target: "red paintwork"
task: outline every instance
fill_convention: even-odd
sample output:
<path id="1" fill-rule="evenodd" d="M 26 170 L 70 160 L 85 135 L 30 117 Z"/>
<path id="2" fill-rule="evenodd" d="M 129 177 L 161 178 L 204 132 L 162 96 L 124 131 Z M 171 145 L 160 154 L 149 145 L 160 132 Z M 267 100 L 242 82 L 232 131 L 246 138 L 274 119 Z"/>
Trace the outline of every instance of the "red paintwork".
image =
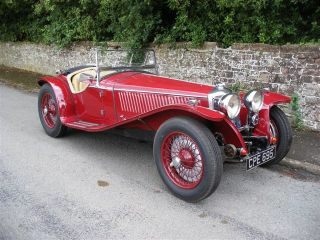
<path id="1" fill-rule="evenodd" d="M 245 156 L 249 153 L 247 149 L 241 148 L 240 153 L 241 156 Z"/>
<path id="2" fill-rule="evenodd" d="M 141 73 L 131 74 L 131 77 L 122 78 L 120 73 L 120 79 L 118 79 L 116 87 L 120 89 L 128 89 L 140 91 L 142 90 L 147 91 L 154 91 L 168 94 L 176 94 L 198 96 L 207 97 L 207 95 L 213 88 L 210 86 L 199 84 L 192 83 L 180 80 L 173 79 L 146 74 Z"/>
<path id="3" fill-rule="evenodd" d="M 274 105 L 282 103 L 289 103 L 291 102 L 291 98 L 287 96 L 278 93 L 270 92 L 265 92 L 264 95 L 264 104 L 270 106 L 268 107 L 272 107 Z"/>
<path id="4" fill-rule="evenodd" d="M 208 108 L 208 94 L 215 88 L 210 86 L 192 83 L 153 75 L 139 72 L 130 71 L 111 75 L 101 79 L 99 88 L 95 86 L 96 81 L 92 81 L 90 85 L 85 91 L 75 94 L 71 93 L 66 77 L 62 74 L 55 77 L 44 77 L 39 80 L 39 84 L 49 83 L 52 87 L 55 93 L 60 115 L 61 122 L 68 127 L 75 128 L 91 132 L 102 131 L 122 125 L 124 127 L 134 127 L 156 131 L 163 122 L 171 117 L 184 115 L 193 117 L 203 121 L 211 122 L 208 126 L 214 132 L 219 132 L 223 135 L 225 143 L 231 143 L 238 147 L 247 150 L 246 146 L 240 133 L 231 120 L 222 113 Z M 266 92 L 264 96 L 264 105 L 259 114 L 259 122 L 254 131 L 254 135 L 259 135 L 268 136 L 271 142 L 271 137 L 269 129 L 269 112 L 271 107 L 275 104 L 290 102 L 290 98 L 277 93 Z M 246 122 L 248 111 L 243 105 L 240 114 L 240 119 L 243 125 Z M 192 100 L 196 102 L 195 106 L 191 104 Z"/>
<path id="5" fill-rule="evenodd" d="M 204 165 L 203 156 L 201 150 L 197 144 L 190 136 L 186 134 L 181 132 L 176 131 L 169 134 L 164 140 L 161 147 L 162 164 L 169 179 L 176 185 L 182 188 L 187 189 L 193 189 L 200 183 L 203 178 L 204 169 Z M 177 156 L 180 160 L 180 167 L 176 168 L 170 165 L 172 161 Z M 186 144 L 187 140 L 191 145 Z"/>
<path id="6" fill-rule="evenodd" d="M 49 83 L 53 89 L 57 101 L 60 117 L 60 119 L 62 123 L 74 121 L 76 120 L 75 107 L 75 103 L 73 99 L 73 95 L 70 90 L 67 82 L 65 78 L 60 76 L 53 77 L 51 76 L 44 76 L 38 81 L 39 85 L 43 85 L 45 83 Z"/>
<path id="7" fill-rule="evenodd" d="M 267 136 L 271 144 L 272 141 L 272 137 L 270 131 L 269 132 L 270 126 L 269 124 L 270 120 L 269 113 L 272 106 L 282 103 L 289 103 L 291 102 L 291 98 L 287 96 L 278 93 L 270 92 L 264 92 L 264 104 L 261 111 L 259 113 L 259 121 L 254 130 L 253 135 L 258 136 Z M 243 103 L 241 108 L 240 115 L 240 120 L 242 125 L 246 123 L 248 114 L 248 111 L 246 107 L 245 107 Z M 244 93 L 239 93 L 241 99 L 242 99 L 244 95 Z"/>
<path id="8" fill-rule="evenodd" d="M 259 122 L 257 126 L 255 128 L 253 134 L 256 136 L 267 136 L 269 140 L 270 144 L 272 141 L 272 136 L 270 130 L 269 132 L 270 126 L 270 119 L 269 114 L 271 107 L 277 104 L 282 103 L 290 103 L 291 99 L 290 97 L 282 95 L 282 94 L 270 92 L 265 92 L 264 95 L 264 104 L 262 109 L 259 113 Z"/>

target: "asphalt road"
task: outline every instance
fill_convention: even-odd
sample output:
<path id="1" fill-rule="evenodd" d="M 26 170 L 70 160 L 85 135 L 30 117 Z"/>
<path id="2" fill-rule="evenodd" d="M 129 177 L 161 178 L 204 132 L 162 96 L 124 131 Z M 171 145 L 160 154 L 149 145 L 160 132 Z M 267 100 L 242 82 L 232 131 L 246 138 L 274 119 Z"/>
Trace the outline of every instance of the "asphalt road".
<path id="1" fill-rule="evenodd" d="M 168 192 L 158 175 L 152 156 L 152 145 L 108 133 L 86 133 L 72 130 L 65 138 L 54 139 L 47 136 L 42 129 L 37 115 L 37 97 L 0 84 L 0 239 L 151 239 L 266 239 L 320 239 L 320 179 L 304 173 L 298 173 L 282 167 L 276 167 L 270 170 L 260 168 L 247 173 L 244 169 L 245 165 L 233 164 L 225 164 L 223 178 L 218 189 L 211 197 L 197 204 L 190 204 L 177 199 Z"/>

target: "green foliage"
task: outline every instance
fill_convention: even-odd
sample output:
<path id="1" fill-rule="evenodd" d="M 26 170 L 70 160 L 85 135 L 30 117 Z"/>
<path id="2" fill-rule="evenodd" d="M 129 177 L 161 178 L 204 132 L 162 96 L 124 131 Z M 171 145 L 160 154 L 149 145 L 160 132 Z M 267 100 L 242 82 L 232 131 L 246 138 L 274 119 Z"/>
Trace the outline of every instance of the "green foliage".
<path id="1" fill-rule="evenodd" d="M 241 92 L 245 92 L 249 91 L 252 87 L 249 85 L 242 82 L 239 82 L 239 81 L 233 84 L 229 85 L 228 86 L 228 87 L 232 92 L 237 93 Z"/>
<path id="2" fill-rule="evenodd" d="M 148 43 L 153 41 L 152 37 L 161 25 L 161 21 L 160 12 L 157 8 L 161 4 L 154 0 L 135 1 L 133 0 L 120 0 L 116 1 L 112 0 L 106 0 L 101 2 L 101 13 L 107 13 L 106 18 L 110 20 L 110 25 L 108 26 L 108 30 L 113 33 L 113 38 L 115 41 L 126 42 L 127 46 L 135 49 L 143 47 Z"/>
<path id="3" fill-rule="evenodd" d="M 191 41 L 193 46 L 199 46 L 205 41 L 212 41 L 217 42 L 224 46 L 228 46 L 235 42 L 256 42 L 274 44 L 320 42 L 320 6 L 318 0 L 195 0 L 169 0 L 163 1 L 149 0 L 28 0 L 1 0 L 0 5 L 0 41 L 21 41 L 25 40 L 37 42 L 54 43 L 63 46 L 79 41 L 89 41 L 100 42 L 111 40 L 125 42 L 127 47 L 133 48 L 141 48 L 150 42 L 163 43 L 172 43 L 184 41 Z"/>
<path id="4" fill-rule="evenodd" d="M 292 102 L 290 104 L 293 116 L 293 126 L 297 129 L 301 130 L 304 127 L 301 112 L 299 102 L 299 97 L 297 95 L 293 95 L 292 98 Z"/>
<path id="5" fill-rule="evenodd" d="M 5 41 L 18 41 L 30 38 L 29 31 L 32 27 L 32 23 L 34 20 L 32 13 L 32 6 L 33 0 L 20 0 L 22 1 L 14 0 L 2 0 L 0 3 L 0 40 Z"/>

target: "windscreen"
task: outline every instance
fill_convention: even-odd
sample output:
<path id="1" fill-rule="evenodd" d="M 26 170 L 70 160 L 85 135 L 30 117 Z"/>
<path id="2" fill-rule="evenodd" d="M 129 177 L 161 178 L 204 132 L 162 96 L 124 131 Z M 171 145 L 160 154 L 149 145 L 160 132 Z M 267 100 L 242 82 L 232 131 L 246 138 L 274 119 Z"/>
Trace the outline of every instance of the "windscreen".
<path id="1" fill-rule="evenodd" d="M 157 73 L 157 65 L 156 58 L 154 50 L 150 49 L 98 49 L 96 55 L 96 62 L 100 69 L 112 69 L 120 71 L 129 69 L 147 71 L 154 73 Z"/>

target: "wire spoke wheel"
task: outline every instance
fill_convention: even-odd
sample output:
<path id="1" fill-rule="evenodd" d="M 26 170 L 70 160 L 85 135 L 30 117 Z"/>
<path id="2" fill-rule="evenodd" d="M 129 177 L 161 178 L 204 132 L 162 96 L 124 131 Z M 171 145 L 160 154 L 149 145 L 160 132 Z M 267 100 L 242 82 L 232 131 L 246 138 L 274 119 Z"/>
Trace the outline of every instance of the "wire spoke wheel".
<path id="1" fill-rule="evenodd" d="M 46 92 L 42 97 L 41 102 L 42 116 L 44 121 L 49 128 L 54 128 L 55 125 L 57 121 L 57 107 L 55 102 L 52 96 L 49 92 Z"/>
<path id="2" fill-rule="evenodd" d="M 279 142 L 279 132 L 275 123 L 271 118 L 270 121 L 270 130 L 269 130 L 271 134 L 272 138 L 278 139 L 275 141 L 277 142 L 273 144 L 276 146 L 277 149 Z"/>
<path id="3" fill-rule="evenodd" d="M 162 124 L 155 135 L 153 149 L 154 157 L 158 171 L 162 179 L 171 192 L 176 196 L 188 202 L 197 202 L 211 195 L 218 186 L 220 181 L 223 170 L 223 161 L 219 147 L 211 131 L 201 122 L 189 117 L 180 116 L 169 119 Z"/>
<path id="4" fill-rule="evenodd" d="M 200 182 L 203 176 L 203 157 L 199 148 L 196 142 L 188 135 L 184 133 L 176 131 L 178 132 L 173 132 L 168 135 L 163 142 L 162 147 L 162 163 L 169 178 L 178 186 L 182 188 L 189 189 L 195 188 Z"/>
<path id="5" fill-rule="evenodd" d="M 270 127 L 269 132 L 270 130 L 271 137 L 276 139 L 276 142 L 274 144 L 276 147 L 276 157 L 272 160 L 265 163 L 261 166 L 270 166 L 270 165 L 279 163 L 287 154 L 289 152 L 292 141 L 292 133 L 290 124 L 285 114 L 279 107 L 275 106 L 271 108 L 270 113 Z"/>
<path id="6" fill-rule="evenodd" d="M 271 119 L 270 120 L 270 132 L 272 136 L 273 137 L 278 138 L 279 136 L 278 130 L 276 125 L 274 121 Z"/>

